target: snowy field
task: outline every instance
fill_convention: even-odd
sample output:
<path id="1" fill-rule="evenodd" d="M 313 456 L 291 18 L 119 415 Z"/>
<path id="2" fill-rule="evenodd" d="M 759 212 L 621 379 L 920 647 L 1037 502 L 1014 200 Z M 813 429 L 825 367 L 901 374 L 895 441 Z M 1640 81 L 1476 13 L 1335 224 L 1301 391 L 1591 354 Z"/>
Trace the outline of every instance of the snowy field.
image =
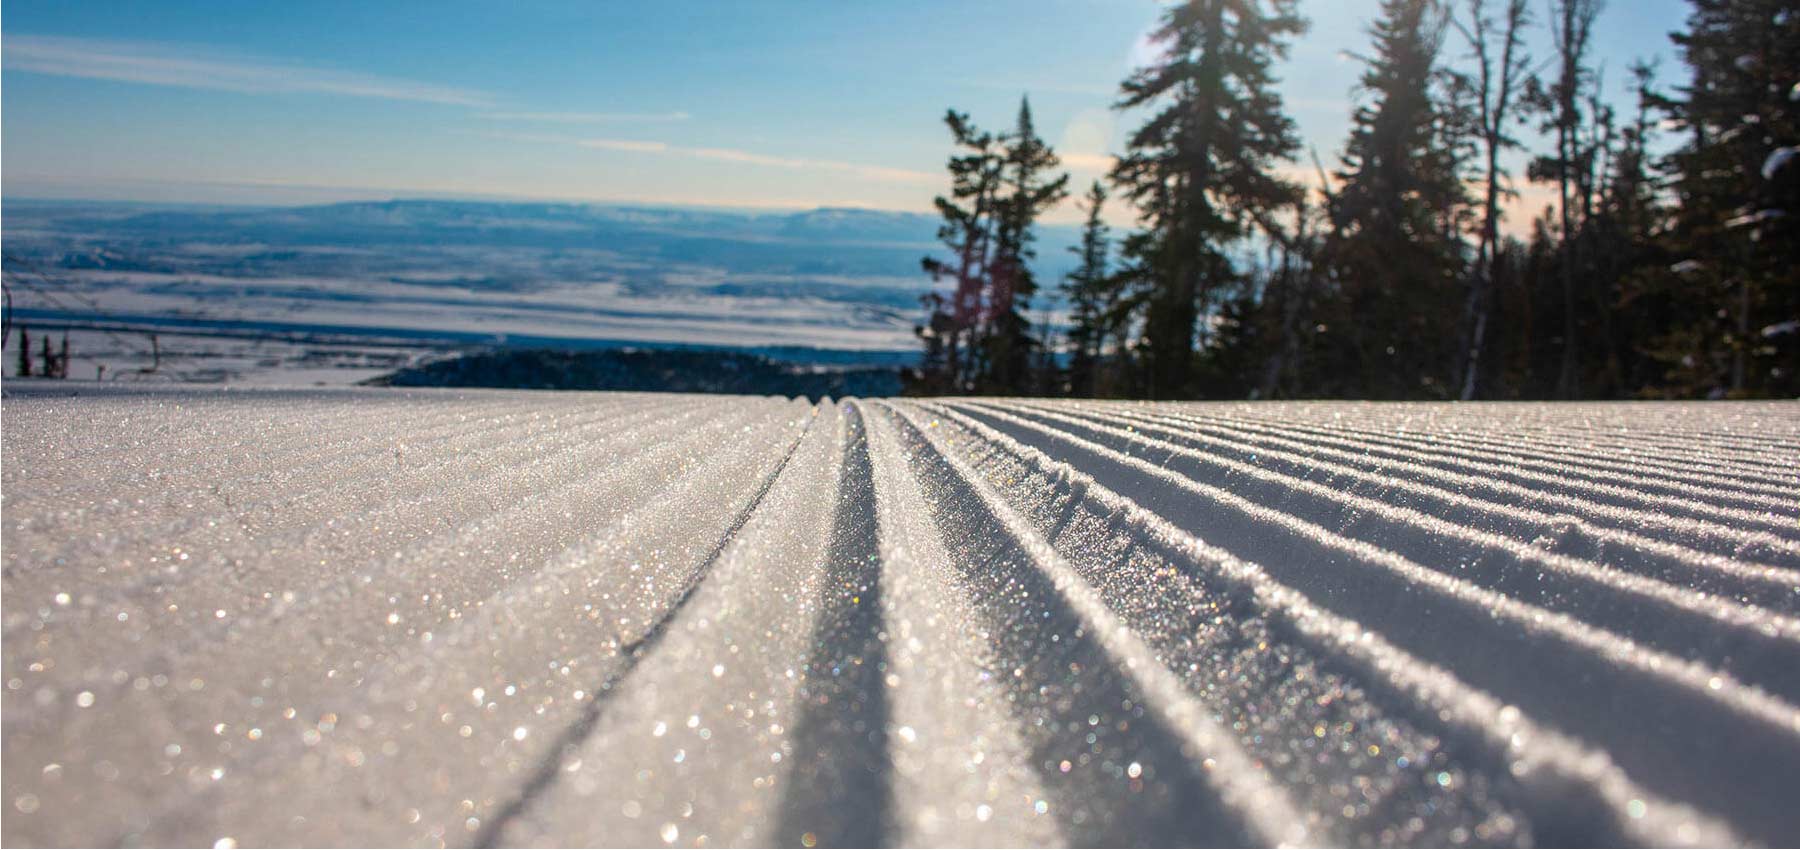
<path id="1" fill-rule="evenodd" d="M 132 328 L 134 341 L 151 331 L 326 338 L 376 347 L 400 339 L 446 348 L 502 346 L 572 348 L 698 344 L 742 349 L 801 348 L 862 362 L 891 362 L 894 354 L 915 355 L 919 299 L 931 284 L 919 271 L 919 258 L 935 249 L 936 216 L 847 209 L 769 212 L 417 200 L 290 207 L 196 207 L 8 200 L 4 205 L 6 262 L 15 323 L 34 327 Z M 258 370 L 214 358 L 218 345 L 190 339 L 177 347 L 206 363 L 191 370 L 228 373 L 233 383 Z M 1071 229 L 1051 227 L 1044 235 L 1045 280 L 1066 272 Z M 103 359 L 92 345 L 77 343 L 75 377 L 91 377 Z M 347 372 L 314 369 L 328 383 Z"/>
<path id="2" fill-rule="evenodd" d="M 154 347 L 146 334 L 76 329 L 67 333 L 70 343 L 68 378 L 137 384 L 226 384 L 237 387 L 349 386 L 422 363 L 454 356 L 454 349 L 422 346 L 382 345 L 377 341 L 297 342 L 273 338 L 238 338 L 178 333 L 161 333 Z M 13 333 L 0 348 L 0 367 L 10 375 L 16 374 L 21 333 Z M 42 328 L 32 328 L 33 368 L 41 368 L 41 344 L 46 335 L 52 340 L 53 351 L 59 351 L 63 332 L 44 332 Z"/>
<path id="3" fill-rule="evenodd" d="M 4 404 L 4 842 L 9 845 L 1524 845 L 1793 845 L 1800 828 L 1800 404 L 1095 404 L 1013 401 L 827 403 L 701 396 L 369 390 L 218 391 L 11 381 Z"/>

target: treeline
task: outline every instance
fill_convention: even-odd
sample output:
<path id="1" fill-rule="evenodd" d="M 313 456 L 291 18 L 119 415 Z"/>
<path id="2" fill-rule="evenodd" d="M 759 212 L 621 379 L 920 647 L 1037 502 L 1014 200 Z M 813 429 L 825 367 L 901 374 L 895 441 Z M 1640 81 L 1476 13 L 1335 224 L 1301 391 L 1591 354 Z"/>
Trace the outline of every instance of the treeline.
<path id="1" fill-rule="evenodd" d="M 721 350 L 629 349 L 574 351 L 544 349 L 507 349 L 467 354 L 410 367 L 364 382 L 368 385 L 406 387 L 458 387 L 775 395 L 812 398 L 875 397 L 894 395 L 901 389 L 898 372 L 892 367 L 837 367 L 787 362 L 753 354 Z"/>
<path id="2" fill-rule="evenodd" d="M 1011 131 L 990 134 L 952 110 L 951 193 L 936 200 L 947 255 L 925 258 L 924 269 L 945 288 L 926 297 L 922 365 L 908 374 L 908 392 L 1160 398 L 1280 398 L 1475 399 L 1781 397 L 1800 395 L 1800 159 L 1800 0 L 1694 0 L 1684 30 L 1673 34 L 1686 78 L 1667 85 L 1647 62 L 1629 68 L 1629 109 L 1602 96 L 1613 84 L 1591 51 L 1601 0 L 1384 0 L 1371 30 L 1348 135 L 1329 169 L 1314 152 L 1303 166 L 1296 128 L 1275 88 L 1277 65 L 1307 25 L 1291 0 L 1192 0 L 1168 8 L 1154 37 L 1161 57 L 1124 80 L 1116 107 L 1146 116 L 1107 177 L 1082 192 L 1086 221 L 1076 270 L 1059 284 L 1068 319 L 1059 335 L 1032 313 L 1035 220 L 1069 194 L 1068 176 L 1033 127 L 1027 104 Z M 1520 180 L 1554 192 L 1526 229 L 1502 222 Z M 1114 235 L 1103 217 L 1109 202 L 1127 204 L 1136 227 Z M 1534 27 L 1548 33 L 1549 55 L 1527 55 Z"/>
<path id="3" fill-rule="evenodd" d="M 63 332 L 59 348 L 53 350 L 51 338 L 47 333 L 41 337 L 40 365 L 33 371 L 32 338 L 28 327 L 20 326 L 19 330 L 20 338 L 17 356 L 15 375 L 19 377 L 35 377 L 67 379 L 70 359 L 70 345 L 67 330 Z M 103 375 L 104 366 L 99 367 Z"/>

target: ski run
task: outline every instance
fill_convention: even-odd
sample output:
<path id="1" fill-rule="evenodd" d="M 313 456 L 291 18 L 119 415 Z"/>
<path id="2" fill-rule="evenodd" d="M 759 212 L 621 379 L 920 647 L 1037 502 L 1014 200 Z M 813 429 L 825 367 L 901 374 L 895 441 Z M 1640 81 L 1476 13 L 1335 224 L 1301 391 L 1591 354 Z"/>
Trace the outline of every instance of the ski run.
<path id="1" fill-rule="evenodd" d="M 1764 845 L 1800 838 L 1800 404 L 1612 404 L 1128 403 L 986 399 L 825 401 L 638 394 L 350 390 L 228 391 L 13 385 L 4 403 L 4 842 L 9 845 L 785 846 L 1096 845 Z"/>

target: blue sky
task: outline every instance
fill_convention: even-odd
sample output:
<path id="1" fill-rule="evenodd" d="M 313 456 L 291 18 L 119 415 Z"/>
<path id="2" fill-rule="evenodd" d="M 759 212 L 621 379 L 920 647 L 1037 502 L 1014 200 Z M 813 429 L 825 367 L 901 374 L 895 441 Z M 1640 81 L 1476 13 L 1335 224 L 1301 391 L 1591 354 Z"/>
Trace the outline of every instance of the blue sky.
<path id="1" fill-rule="evenodd" d="M 952 105 L 990 126 L 1011 122 L 1020 94 L 1029 93 L 1039 126 L 1082 182 L 1100 174 L 1134 119 L 1110 111 L 1117 83 L 1144 54 L 1143 35 L 1157 20 L 1158 6 L 1135 0 L 853 3 L 802 2 L 280 3 L 10 1 L 3 22 L 3 175 L 5 196 L 253 203 L 286 203 L 442 195 L 774 207 L 851 206 L 925 211 L 941 187 L 946 136 L 938 118 Z M 1376 0 L 1301 3 L 1313 26 L 1281 69 L 1283 91 L 1305 137 L 1330 162 L 1345 132 L 1357 68 L 1343 53 L 1363 49 Z M 1661 55 L 1665 81 L 1681 74 L 1665 36 L 1686 17 L 1681 0 L 1613 1 L 1595 36 L 1610 92 L 1622 93 L 1632 58 Z M 1548 55 L 1547 36 L 1538 33 L 1536 54 Z"/>

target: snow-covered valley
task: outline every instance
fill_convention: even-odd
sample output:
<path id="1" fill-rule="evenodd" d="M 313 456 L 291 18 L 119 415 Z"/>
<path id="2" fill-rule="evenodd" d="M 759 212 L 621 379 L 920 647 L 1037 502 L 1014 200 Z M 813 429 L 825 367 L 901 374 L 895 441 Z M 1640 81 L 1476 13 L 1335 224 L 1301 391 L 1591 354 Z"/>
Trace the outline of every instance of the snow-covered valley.
<path id="1" fill-rule="evenodd" d="M 8 845 L 1567 845 L 1783 845 L 1800 830 L 1800 415 L 1796 403 L 1636 404 L 1095 403 L 1006 400 L 803 401 L 747 397 L 435 390 L 202 390 L 9 381 L 4 406 L 4 837 Z"/>
<path id="2" fill-rule="evenodd" d="M 635 347 L 747 351 L 801 363 L 894 364 L 916 360 L 920 299 L 933 285 L 919 270 L 919 258 L 934 250 L 935 221 L 923 215 L 849 209 L 751 213 L 700 209 L 411 200 L 296 207 L 197 207 L 8 200 L 5 205 L 9 320 L 39 340 L 73 331 L 71 377 L 132 380 L 152 368 L 150 379 L 254 385 L 349 384 L 454 350 L 531 348 L 590 350 Z M 1044 274 L 1059 275 L 1066 269 L 1068 228 L 1046 228 Z M 8 367 L 17 360 L 17 335 L 8 332 Z M 160 346 L 160 369 L 152 358 L 152 333 Z"/>

